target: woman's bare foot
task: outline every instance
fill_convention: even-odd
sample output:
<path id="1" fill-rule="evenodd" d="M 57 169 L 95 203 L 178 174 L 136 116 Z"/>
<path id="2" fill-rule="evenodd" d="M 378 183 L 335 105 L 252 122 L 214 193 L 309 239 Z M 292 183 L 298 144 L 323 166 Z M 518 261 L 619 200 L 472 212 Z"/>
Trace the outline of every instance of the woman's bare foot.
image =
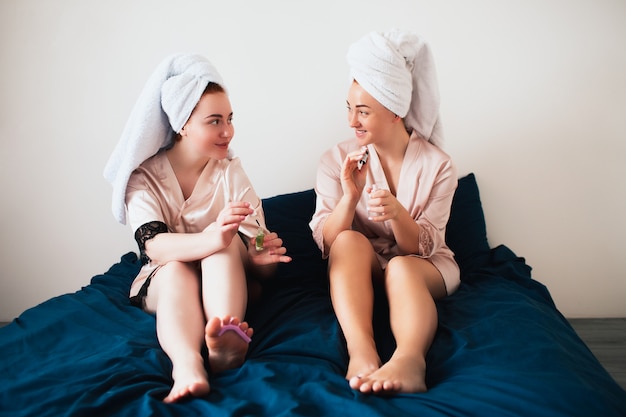
<path id="1" fill-rule="evenodd" d="M 369 375 L 381 367 L 381 361 L 374 344 L 372 346 L 366 347 L 360 345 L 358 350 L 351 350 L 348 368 L 346 375 L 346 378 L 350 383 L 353 388 L 353 379 L 355 382 L 363 377 Z"/>
<path id="2" fill-rule="evenodd" d="M 223 326 L 227 324 L 237 325 L 247 336 L 252 337 L 253 331 L 246 322 L 242 322 L 237 318 L 232 318 L 228 316 L 222 319 L 215 317 L 211 318 L 206 326 L 205 339 L 209 354 L 209 365 L 212 372 L 216 373 L 241 366 L 243 364 L 248 348 L 248 342 L 243 339 L 240 335 L 233 331 L 227 331 L 220 335 Z"/>
<path id="3" fill-rule="evenodd" d="M 426 392 L 427 390 L 425 379 L 426 364 L 424 358 L 409 356 L 398 355 L 394 354 L 390 360 L 376 371 L 369 375 L 350 379 L 350 387 L 364 393 L 385 394 Z"/>
<path id="4" fill-rule="evenodd" d="M 199 354 L 195 357 L 190 358 L 185 364 L 177 364 L 174 368 L 172 374 L 174 380 L 174 384 L 169 394 L 163 401 L 167 403 L 176 402 L 184 398 L 192 396 L 197 397 L 205 396 L 210 392 L 210 388 L 208 380 L 208 376 L 204 366 L 204 361 L 201 355 Z"/>

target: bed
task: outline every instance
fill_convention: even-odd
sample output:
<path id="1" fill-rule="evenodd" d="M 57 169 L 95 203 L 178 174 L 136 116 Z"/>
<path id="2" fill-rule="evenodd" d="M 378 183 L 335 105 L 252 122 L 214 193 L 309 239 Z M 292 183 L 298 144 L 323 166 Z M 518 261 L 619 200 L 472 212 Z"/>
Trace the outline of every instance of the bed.
<path id="1" fill-rule="evenodd" d="M 171 362 L 160 348 L 155 333 L 154 317 L 130 305 L 127 295 L 131 281 L 140 267 L 135 253 L 126 253 L 107 271 L 92 278 L 90 284 L 74 293 L 60 295 L 26 311 L 0 330 L 0 416 L 368 416 L 565 416 L 598 417 L 626 416 L 626 393 L 608 374 L 557 309 L 546 287 L 531 277 L 531 268 L 507 246 L 489 247 L 476 177 L 471 173 L 459 179 L 446 236 L 462 270 L 462 284 L 456 293 L 438 303 L 439 326 L 427 359 L 428 392 L 381 397 L 354 392 L 344 379 L 347 362 L 345 343 L 329 300 L 325 263 L 311 237 L 308 222 L 314 210 L 315 194 L 311 189 L 263 199 L 268 227 L 282 236 L 294 262 L 280 265 L 275 278 L 265 284 L 261 301 L 249 310 L 247 319 L 256 330 L 244 366 L 212 377 L 212 391 L 207 397 L 191 399 L 173 405 L 161 402 L 171 387 Z M 376 339 L 384 359 L 395 347 L 387 323 L 384 297 L 377 298 Z"/>

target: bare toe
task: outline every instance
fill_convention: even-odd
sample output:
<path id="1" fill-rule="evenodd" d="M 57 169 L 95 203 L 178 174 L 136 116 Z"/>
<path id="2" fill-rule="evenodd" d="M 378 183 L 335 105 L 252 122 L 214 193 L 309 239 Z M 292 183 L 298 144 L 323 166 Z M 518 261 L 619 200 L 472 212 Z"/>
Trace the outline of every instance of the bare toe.
<path id="1" fill-rule="evenodd" d="M 175 364 L 172 372 L 172 376 L 174 380 L 173 386 L 170 392 L 163 401 L 167 403 L 176 402 L 184 398 L 192 396 L 199 397 L 207 395 L 210 391 L 210 387 L 207 373 L 204 367 L 204 362 L 201 356 L 194 357 L 190 357 L 189 360 Z"/>
<path id="2" fill-rule="evenodd" d="M 209 364 L 212 371 L 216 373 L 243 365 L 248 348 L 248 340 L 244 340 L 241 334 L 248 337 L 252 336 L 253 331 L 244 321 L 243 323 L 237 318 L 233 318 L 227 316 L 221 319 L 214 317 L 207 322 L 205 337 L 207 346 L 209 350 Z M 222 332 L 225 325 L 234 325 L 239 331 L 230 331 Z"/>
<path id="3" fill-rule="evenodd" d="M 369 347 L 362 347 L 357 350 L 350 353 L 350 357 L 346 377 L 350 382 L 350 386 L 356 389 L 361 385 L 361 379 L 369 375 L 381 367 L 381 361 L 374 344 Z"/>
<path id="4" fill-rule="evenodd" d="M 176 383 L 168 395 L 163 401 L 166 403 L 172 403 L 177 402 L 185 398 L 190 397 L 202 397 L 209 394 L 210 388 L 208 381 L 202 382 L 196 382 L 178 389 Z"/>
<path id="5" fill-rule="evenodd" d="M 364 393 L 385 394 L 426 392 L 427 388 L 425 382 L 425 361 L 421 358 L 417 358 L 405 356 L 395 356 L 378 370 L 363 378 L 358 386 L 359 390 Z"/>

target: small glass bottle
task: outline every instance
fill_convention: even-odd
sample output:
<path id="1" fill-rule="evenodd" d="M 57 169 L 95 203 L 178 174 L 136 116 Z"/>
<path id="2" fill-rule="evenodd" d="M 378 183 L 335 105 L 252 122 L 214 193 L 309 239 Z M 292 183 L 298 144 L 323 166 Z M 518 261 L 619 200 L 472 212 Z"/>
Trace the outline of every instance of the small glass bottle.
<path id="1" fill-rule="evenodd" d="M 264 243 L 264 235 L 265 237 L 264 231 L 257 219 L 257 225 L 260 225 L 259 226 L 256 237 L 255 238 L 255 247 L 256 251 L 261 251 L 265 248 L 263 247 Z"/>
<path id="2" fill-rule="evenodd" d="M 371 185 L 371 189 L 369 195 L 370 199 L 371 198 L 371 194 L 380 189 L 382 188 L 378 185 L 379 184 L 374 183 L 372 184 Z M 381 214 L 376 211 L 369 211 L 368 209 L 368 219 L 370 219 L 371 221 L 372 218 L 380 215 Z"/>

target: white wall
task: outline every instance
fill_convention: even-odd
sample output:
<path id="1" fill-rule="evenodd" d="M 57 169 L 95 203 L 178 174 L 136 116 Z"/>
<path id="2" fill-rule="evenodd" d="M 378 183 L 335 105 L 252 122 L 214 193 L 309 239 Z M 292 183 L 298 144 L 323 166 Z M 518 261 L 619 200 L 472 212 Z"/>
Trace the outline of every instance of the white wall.
<path id="1" fill-rule="evenodd" d="M 146 78 L 161 59 L 172 52 L 196 52 L 208 56 L 221 72 L 230 88 L 237 130 L 234 145 L 262 197 L 312 188 L 318 155 L 335 142 L 351 135 L 345 120 L 345 99 L 348 77 L 344 56 L 348 45 L 369 31 L 397 27 L 414 30 L 431 41 L 438 67 L 447 140 L 446 150 L 455 158 L 461 174 L 475 172 L 479 181 L 492 246 L 504 243 L 533 266 L 533 277 L 547 285 L 561 311 L 568 317 L 626 317 L 626 265 L 623 244 L 626 233 L 626 187 L 622 184 L 626 174 L 626 2 L 619 0 L 421 1 L 417 0 L 219 1 L 172 1 L 0 0 L 0 184 L 1 190 L 0 321 L 7 321 L 50 297 L 76 291 L 135 247 L 130 230 L 114 221 L 110 211 L 110 188 L 101 173 Z"/>

